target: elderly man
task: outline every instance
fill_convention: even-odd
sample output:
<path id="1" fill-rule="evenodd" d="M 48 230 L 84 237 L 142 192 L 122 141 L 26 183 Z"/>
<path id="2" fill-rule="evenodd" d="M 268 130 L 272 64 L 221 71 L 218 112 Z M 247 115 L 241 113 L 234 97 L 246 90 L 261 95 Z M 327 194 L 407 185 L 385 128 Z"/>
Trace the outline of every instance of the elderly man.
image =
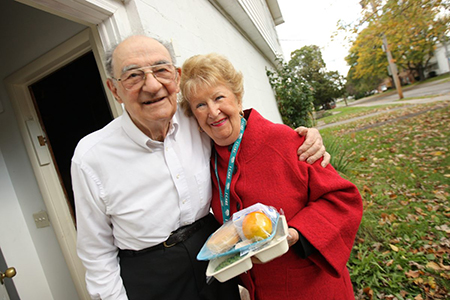
<path id="1" fill-rule="evenodd" d="M 125 112 L 102 129 L 87 136 L 80 141 L 72 159 L 72 175 L 76 206 L 78 238 L 78 253 L 86 269 L 87 288 L 93 299 L 212 299 L 239 299 L 237 284 L 234 280 L 224 283 L 214 282 L 207 285 L 205 272 L 207 264 L 196 260 L 196 256 L 209 235 L 217 229 L 218 225 L 210 213 L 211 184 L 209 162 L 211 147 L 209 138 L 198 131 L 195 119 L 184 116 L 177 108 L 177 95 L 179 91 L 180 69 L 173 65 L 174 60 L 166 46 L 151 38 L 143 36 L 132 36 L 119 44 L 112 53 L 108 86 L 118 102 L 124 104 Z M 314 152 L 320 149 L 316 156 L 321 156 L 324 151 L 320 137 L 315 146 L 307 151 Z M 312 140 L 317 139 L 317 131 L 313 131 Z"/>

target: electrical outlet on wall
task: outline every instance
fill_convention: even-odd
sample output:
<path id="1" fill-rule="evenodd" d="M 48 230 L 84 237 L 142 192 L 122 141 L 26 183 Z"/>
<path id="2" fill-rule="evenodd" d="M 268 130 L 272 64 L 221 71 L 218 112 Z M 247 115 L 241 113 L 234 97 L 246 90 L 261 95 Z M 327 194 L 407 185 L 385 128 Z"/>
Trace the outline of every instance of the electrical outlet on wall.
<path id="1" fill-rule="evenodd" d="M 38 212 L 33 214 L 33 217 L 37 228 L 42 228 L 50 226 L 50 223 L 47 212 L 45 211 L 40 211 Z"/>

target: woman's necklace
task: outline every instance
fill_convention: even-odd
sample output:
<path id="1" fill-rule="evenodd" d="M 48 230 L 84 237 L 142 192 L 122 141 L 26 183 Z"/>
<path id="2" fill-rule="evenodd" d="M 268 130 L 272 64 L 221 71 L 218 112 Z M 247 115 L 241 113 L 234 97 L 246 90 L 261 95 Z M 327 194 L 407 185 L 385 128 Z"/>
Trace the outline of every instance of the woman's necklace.
<path id="1" fill-rule="evenodd" d="M 222 194 L 218 173 L 217 164 L 217 152 L 215 152 L 215 174 L 217 179 L 219 190 L 220 200 L 222 212 L 223 220 L 223 224 L 230 219 L 230 186 L 233 173 L 235 160 L 243 135 L 246 126 L 246 122 L 245 118 L 241 118 L 240 133 L 238 139 L 234 142 L 229 160 L 226 180 L 224 188 L 224 194 Z"/>

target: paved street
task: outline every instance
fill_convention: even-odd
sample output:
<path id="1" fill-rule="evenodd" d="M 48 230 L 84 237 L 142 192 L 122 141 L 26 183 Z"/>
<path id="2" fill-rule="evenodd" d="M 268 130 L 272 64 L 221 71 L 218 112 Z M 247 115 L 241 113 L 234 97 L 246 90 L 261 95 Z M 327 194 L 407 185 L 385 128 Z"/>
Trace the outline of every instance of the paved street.
<path id="1" fill-rule="evenodd" d="M 366 106 L 381 105 L 397 103 L 425 103 L 429 102 L 450 100 L 450 82 L 449 78 L 445 78 L 445 79 L 417 85 L 413 86 L 403 86 L 403 95 L 405 100 L 400 100 L 396 90 L 392 90 L 378 95 L 356 100 L 356 101 L 349 103 L 349 106 Z M 338 107 L 346 104 L 340 101 Z M 428 98 L 420 98 L 422 97 L 430 97 Z"/>
<path id="2" fill-rule="evenodd" d="M 438 101 L 450 101 L 450 82 L 448 78 L 443 80 L 428 83 L 411 87 L 404 88 L 403 92 L 404 98 L 408 98 L 408 100 L 398 100 L 398 95 L 396 90 L 379 95 L 365 98 L 349 103 L 349 106 L 371 106 L 393 104 L 417 104 L 428 103 Z M 317 129 L 321 129 L 351 122 L 361 119 L 377 115 L 382 113 L 386 113 L 386 111 L 378 112 L 334 123 L 326 124 L 321 124 L 320 119 L 318 120 Z M 338 111 L 340 107 L 346 106 L 344 102 L 339 102 L 337 106 L 333 111 Z M 391 108 L 391 110 L 402 109 L 402 107 Z"/>

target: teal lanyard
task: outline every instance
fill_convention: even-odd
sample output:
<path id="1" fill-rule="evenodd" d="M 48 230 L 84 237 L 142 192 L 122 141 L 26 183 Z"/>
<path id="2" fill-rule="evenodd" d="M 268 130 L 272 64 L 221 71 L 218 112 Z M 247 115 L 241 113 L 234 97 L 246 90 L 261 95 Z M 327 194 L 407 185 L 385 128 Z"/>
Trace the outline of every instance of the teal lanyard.
<path id="1" fill-rule="evenodd" d="M 230 218 L 230 186 L 233 173 L 235 160 L 243 135 L 246 125 L 246 121 L 243 117 L 241 120 L 240 133 L 238 139 L 234 142 L 229 160 L 225 185 L 224 190 L 224 195 L 222 192 L 220 185 L 220 180 L 218 175 L 217 166 L 217 152 L 215 152 L 215 173 L 219 189 L 220 200 L 222 212 L 223 219 L 223 223 L 227 222 Z"/>

